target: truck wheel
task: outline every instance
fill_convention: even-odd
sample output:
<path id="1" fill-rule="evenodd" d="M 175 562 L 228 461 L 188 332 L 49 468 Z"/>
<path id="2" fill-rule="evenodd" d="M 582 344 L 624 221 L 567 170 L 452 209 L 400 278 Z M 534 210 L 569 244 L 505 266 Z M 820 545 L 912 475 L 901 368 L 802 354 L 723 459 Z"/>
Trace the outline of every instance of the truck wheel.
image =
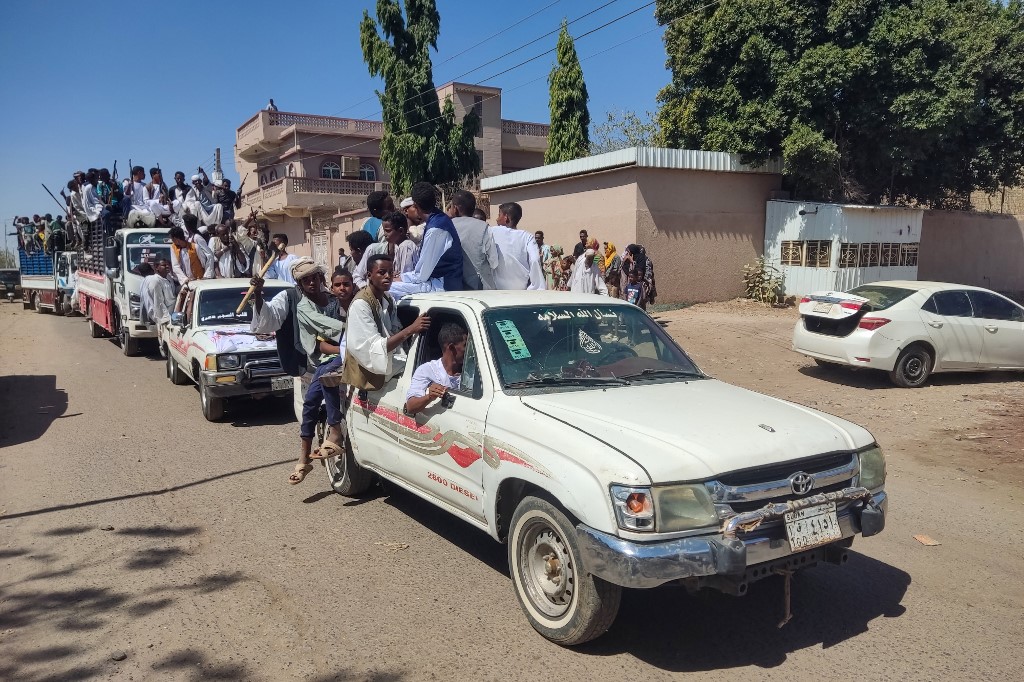
<path id="1" fill-rule="evenodd" d="M 364 493 L 372 486 L 374 479 L 373 473 L 365 469 L 355 462 L 349 439 L 346 434 L 344 441 L 344 455 L 325 460 L 325 468 L 331 485 L 335 492 L 347 497 L 355 497 Z M 323 423 L 324 431 L 321 431 L 319 423 L 317 430 L 317 439 L 322 443 L 324 434 L 326 430 L 326 423 Z"/>
<path id="2" fill-rule="evenodd" d="M 102 338 L 104 334 L 103 328 L 99 325 L 90 317 L 88 320 L 89 332 L 91 338 Z"/>
<path id="3" fill-rule="evenodd" d="M 546 638 L 561 646 L 573 646 L 587 642 L 605 633 L 616 617 L 620 604 L 622 588 L 588 574 L 581 562 L 575 527 L 562 511 L 547 501 L 536 497 L 528 496 L 521 501 L 512 518 L 508 541 L 509 566 L 516 595 L 525 614 L 533 627 Z"/>
<path id="4" fill-rule="evenodd" d="M 917 388 L 923 386 L 927 381 L 930 375 L 933 362 L 931 354 L 921 345 L 912 345 L 904 350 L 899 356 L 893 369 L 889 374 L 891 380 L 897 386 L 905 388 Z"/>
<path id="5" fill-rule="evenodd" d="M 139 349 L 140 341 L 131 337 L 128 331 L 127 327 L 120 327 L 119 332 L 120 345 L 124 355 L 130 357 L 139 355 Z"/>
<path id="6" fill-rule="evenodd" d="M 47 312 L 40 300 L 40 298 L 37 294 L 34 298 L 34 307 L 36 312 L 40 314 L 44 314 Z"/>
<path id="7" fill-rule="evenodd" d="M 177 362 L 170 356 L 169 352 L 167 352 L 166 361 L 166 370 L 167 376 L 171 383 L 175 385 L 185 385 L 190 381 L 181 369 Z"/>
<path id="8" fill-rule="evenodd" d="M 200 378 L 199 383 L 202 410 L 204 417 L 209 421 L 216 421 L 223 418 L 225 410 L 225 399 L 213 397 L 209 393 L 208 388 Z"/>

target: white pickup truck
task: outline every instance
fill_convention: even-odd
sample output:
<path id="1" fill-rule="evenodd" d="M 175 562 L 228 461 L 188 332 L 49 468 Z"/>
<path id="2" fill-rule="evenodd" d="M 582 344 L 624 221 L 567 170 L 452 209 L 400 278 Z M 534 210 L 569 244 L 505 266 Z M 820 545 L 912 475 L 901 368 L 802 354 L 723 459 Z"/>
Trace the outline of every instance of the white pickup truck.
<path id="1" fill-rule="evenodd" d="M 203 413 L 207 420 L 214 421 L 223 417 L 227 399 L 240 397 L 262 398 L 267 396 L 284 397 L 292 394 L 293 378 L 283 372 L 277 353 L 274 335 L 255 335 L 250 332 L 251 306 L 247 306 L 240 315 L 235 312 L 249 286 L 249 280 L 239 278 L 193 281 L 182 313 L 175 313 L 170 322 L 159 326 L 160 353 L 166 358 L 167 376 L 174 385 L 194 382 L 198 385 Z M 265 296 L 269 298 L 290 287 L 286 282 L 268 279 L 265 286 Z"/>
<path id="2" fill-rule="evenodd" d="M 404 372 L 379 391 L 353 395 L 348 407 L 346 455 L 326 463 L 334 490 L 350 497 L 366 491 L 375 475 L 401 486 L 506 543 L 514 590 L 531 625 L 544 636 L 562 645 L 580 644 L 605 633 L 617 614 L 622 588 L 649 588 L 668 583 L 744 595 L 750 583 L 780 571 L 786 574 L 826 561 L 842 564 L 855 535 L 871 536 L 883 530 L 887 504 L 885 459 L 871 434 L 857 425 L 817 411 L 723 383 L 702 373 L 667 333 L 640 308 L 605 297 L 554 292 L 491 291 L 416 295 L 398 305 L 403 322 L 424 311 L 431 316 L 430 332 L 413 340 Z M 416 366 L 441 356 L 436 334 L 449 320 L 469 329 L 461 386 L 449 408 L 437 401 L 413 417 L 404 411 L 406 392 Z"/>

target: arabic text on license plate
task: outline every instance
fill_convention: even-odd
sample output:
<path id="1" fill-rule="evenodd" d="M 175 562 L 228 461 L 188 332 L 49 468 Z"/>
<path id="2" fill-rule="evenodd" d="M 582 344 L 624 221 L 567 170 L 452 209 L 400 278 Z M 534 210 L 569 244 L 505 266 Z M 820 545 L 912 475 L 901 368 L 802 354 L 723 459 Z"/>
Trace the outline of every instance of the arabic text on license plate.
<path id="1" fill-rule="evenodd" d="M 810 549 L 842 538 L 838 523 L 835 503 L 830 503 L 811 507 L 786 513 L 784 517 L 787 537 L 794 552 Z"/>
<path id="2" fill-rule="evenodd" d="M 833 305 L 833 304 L 829 302 L 819 302 L 814 305 L 813 310 L 814 313 L 829 313 Z"/>
<path id="3" fill-rule="evenodd" d="M 293 380 L 291 376 L 285 376 L 281 377 L 271 377 L 271 389 L 276 391 L 277 390 L 292 389 Z"/>

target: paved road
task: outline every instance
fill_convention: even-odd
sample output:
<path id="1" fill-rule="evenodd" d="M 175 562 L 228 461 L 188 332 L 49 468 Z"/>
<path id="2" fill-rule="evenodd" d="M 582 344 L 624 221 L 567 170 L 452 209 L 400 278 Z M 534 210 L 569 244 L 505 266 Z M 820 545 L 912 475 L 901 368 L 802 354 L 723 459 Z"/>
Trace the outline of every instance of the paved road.
<path id="1" fill-rule="evenodd" d="M 950 486 L 950 470 L 893 458 L 891 521 L 883 537 L 858 541 L 848 566 L 813 568 L 795 582 L 794 620 L 780 631 L 781 582 L 757 583 L 746 598 L 688 594 L 674 587 L 626 594 L 619 619 L 604 638 L 573 651 L 549 644 L 531 631 L 510 589 L 503 546 L 401 491 L 388 490 L 366 500 L 348 501 L 329 492 L 319 470 L 299 487 L 285 484 L 298 431 L 288 405 L 271 401 L 234 410 L 221 425 L 203 421 L 195 389 L 170 385 L 158 358 L 124 358 L 110 341 L 89 339 L 84 321 L 22 312 L 19 306 L 0 306 L 0 680 L 155 679 L 335 680 L 502 679 L 564 680 L 693 678 L 807 679 L 814 677 L 912 680 L 1017 678 L 1024 639 L 1020 490 L 996 483 Z M 924 547 L 910 537 L 925 530 L 943 541 L 940 547 Z"/>

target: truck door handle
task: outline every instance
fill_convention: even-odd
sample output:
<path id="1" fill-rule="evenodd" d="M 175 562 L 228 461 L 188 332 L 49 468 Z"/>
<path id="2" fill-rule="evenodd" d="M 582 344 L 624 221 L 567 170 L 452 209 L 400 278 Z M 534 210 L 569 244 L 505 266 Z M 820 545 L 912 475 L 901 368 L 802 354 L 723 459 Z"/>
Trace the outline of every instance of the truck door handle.
<path id="1" fill-rule="evenodd" d="M 988 332 L 993 333 L 997 332 L 998 331 L 998 327 L 989 325 L 986 325 L 985 328 Z"/>
<path id="2" fill-rule="evenodd" d="M 932 327 L 937 329 L 942 327 L 943 323 L 942 322 L 934 321 L 929 321 L 928 324 Z"/>

